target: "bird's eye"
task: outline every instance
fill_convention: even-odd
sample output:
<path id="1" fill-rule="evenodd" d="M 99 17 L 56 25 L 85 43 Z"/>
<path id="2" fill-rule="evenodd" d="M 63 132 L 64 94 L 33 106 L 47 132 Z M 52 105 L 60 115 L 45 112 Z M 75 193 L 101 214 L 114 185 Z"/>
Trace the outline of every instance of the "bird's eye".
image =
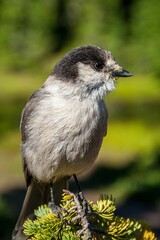
<path id="1" fill-rule="evenodd" d="M 96 62 L 95 64 L 95 68 L 98 70 L 102 70 L 104 66 L 102 62 Z"/>

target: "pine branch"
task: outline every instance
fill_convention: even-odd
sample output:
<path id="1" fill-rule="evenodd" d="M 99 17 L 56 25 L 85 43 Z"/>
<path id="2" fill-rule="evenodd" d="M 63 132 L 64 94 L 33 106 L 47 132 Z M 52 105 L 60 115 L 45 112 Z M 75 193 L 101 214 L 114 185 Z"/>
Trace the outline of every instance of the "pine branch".
<path id="1" fill-rule="evenodd" d="M 52 209 L 45 205 L 38 208 L 35 212 L 36 219 L 34 220 L 27 219 L 24 224 L 24 234 L 29 237 L 30 240 L 78 240 L 82 239 L 85 240 L 89 239 L 98 240 L 102 239 L 113 240 L 158 240 L 147 224 L 136 220 L 128 219 L 123 218 L 115 215 L 116 205 L 115 207 L 115 202 L 112 197 L 108 197 L 107 195 L 102 195 L 100 200 L 96 203 L 90 202 L 85 202 L 86 206 L 84 208 L 84 203 L 81 199 L 79 195 L 76 195 L 66 190 L 65 189 L 61 203 L 60 210 L 61 217 L 52 212 Z"/>

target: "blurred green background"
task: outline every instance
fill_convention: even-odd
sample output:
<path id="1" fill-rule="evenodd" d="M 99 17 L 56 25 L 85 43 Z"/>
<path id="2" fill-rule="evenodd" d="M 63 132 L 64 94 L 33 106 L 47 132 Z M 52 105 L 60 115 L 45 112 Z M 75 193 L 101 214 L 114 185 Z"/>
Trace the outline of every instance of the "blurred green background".
<path id="1" fill-rule="evenodd" d="M 82 187 L 85 191 L 86 196 L 91 200 L 96 200 L 100 193 L 113 194 L 119 207 L 117 213 L 127 217 L 135 217 L 149 221 L 158 235 L 160 227 L 160 119 L 160 96 L 159 92 L 160 84 L 160 37 L 159 33 L 160 19 L 160 0 L 87 0 L 39 0 L 35 1 L 17 0 L 0 0 L 0 87 L 1 91 L 0 98 L 1 107 L 0 112 L 0 235 L 3 240 L 9 239 L 23 200 L 25 186 L 21 164 L 20 145 L 21 141 L 19 126 L 21 112 L 28 98 L 36 89 L 40 87 L 51 71 L 54 65 L 66 51 L 80 45 L 97 45 L 111 51 L 119 64 L 134 74 L 133 78 L 119 79 L 116 90 L 108 95 L 106 99 L 109 113 L 109 119 L 108 134 L 104 141 L 99 157 L 90 173 L 80 178 Z"/>

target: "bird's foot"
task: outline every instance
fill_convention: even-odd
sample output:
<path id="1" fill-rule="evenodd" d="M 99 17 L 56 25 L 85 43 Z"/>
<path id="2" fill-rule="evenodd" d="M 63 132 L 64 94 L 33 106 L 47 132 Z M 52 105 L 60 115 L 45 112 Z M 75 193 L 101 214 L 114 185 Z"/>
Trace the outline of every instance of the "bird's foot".
<path id="1" fill-rule="evenodd" d="M 90 223 L 88 219 L 88 214 L 92 212 L 91 208 L 89 204 L 85 198 L 84 197 L 82 192 L 80 192 L 76 195 L 67 190 L 64 190 L 65 193 L 70 195 L 73 198 L 69 201 L 74 201 L 75 207 L 74 205 L 74 209 L 76 213 L 76 215 L 69 221 L 73 222 L 78 221 L 81 226 L 81 229 L 77 231 L 77 235 L 81 237 L 81 239 L 87 240 L 91 239 L 92 232 L 91 231 L 90 227 Z M 68 210 L 71 211 L 72 211 L 72 209 Z"/>
<path id="2" fill-rule="evenodd" d="M 50 207 L 51 208 L 53 213 L 59 216 L 61 215 L 62 208 L 60 206 L 56 205 L 53 203 L 52 203 Z"/>
<path id="3" fill-rule="evenodd" d="M 82 206 L 85 213 L 87 214 L 91 214 L 92 211 L 90 206 L 88 202 L 85 198 L 82 191 L 76 175 L 74 174 L 73 173 L 73 177 L 75 181 L 78 188 L 78 192 L 77 197 Z"/>
<path id="4" fill-rule="evenodd" d="M 84 196 L 83 192 L 82 191 L 78 193 L 77 196 L 78 199 L 82 206 L 84 213 L 88 215 L 88 214 L 92 214 L 92 210 L 91 207 L 88 202 Z"/>

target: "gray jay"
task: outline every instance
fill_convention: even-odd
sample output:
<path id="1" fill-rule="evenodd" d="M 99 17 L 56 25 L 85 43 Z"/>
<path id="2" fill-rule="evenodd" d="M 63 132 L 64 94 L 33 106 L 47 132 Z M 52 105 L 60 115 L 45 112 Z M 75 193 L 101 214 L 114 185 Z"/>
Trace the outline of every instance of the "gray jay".
<path id="1" fill-rule="evenodd" d="M 12 239 L 20 240 L 27 239 L 23 233 L 23 224 L 26 218 L 33 218 L 34 209 L 37 209 L 39 205 L 46 204 L 50 201 L 50 185 L 53 184 L 53 193 L 55 204 L 59 204 L 63 189 L 67 189 L 67 181 L 70 176 L 75 175 L 79 175 L 91 167 L 97 156 L 101 146 L 103 138 L 106 134 L 107 128 L 107 109 L 103 99 L 106 94 L 115 89 L 115 83 L 118 77 L 128 77 L 133 75 L 118 65 L 110 52 L 95 46 L 82 46 L 72 50 L 63 57 L 55 66 L 50 75 L 41 88 L 38 89 L 29 99 L 22 113 L 21 121 L 22 141 L 22 148 L 23 168 L 27 186 L 27 191 L 20 215 L 12 235 Z"/>

